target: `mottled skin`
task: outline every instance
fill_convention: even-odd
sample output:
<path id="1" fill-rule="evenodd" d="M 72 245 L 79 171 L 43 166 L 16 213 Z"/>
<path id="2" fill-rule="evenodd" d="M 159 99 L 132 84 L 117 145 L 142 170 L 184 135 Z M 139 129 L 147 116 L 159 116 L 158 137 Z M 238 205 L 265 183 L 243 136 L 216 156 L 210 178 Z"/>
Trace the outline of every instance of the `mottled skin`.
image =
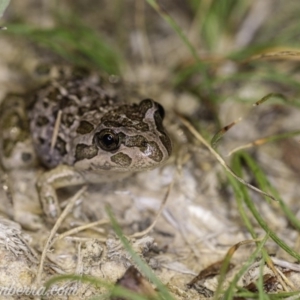
<path id="1" fill-rule="evenodd" d="M 30 100 L 16 95 L 9 95 L 3 102 L 0 108 L 0 150 L 2 166 L 6 169 L 34 167 L 38 160 L 50 170 L 42 174 L 37 183 L 37 187 L 44 212 L 50 220 L 55 220 L 61 214 L 55 190 L 60 187 L 82 184 L 87 182 L 94 183 L 105 182 L 125 177 L 134 172 L 153 168 L 162 164 L 168 159 L 171 153 L 171 142 L 163 126 L 164 111 L 162 106 L 150 99 L 146 99 L 137 104 L 121 104 L 116 97 L 109 96 L 101 86 L 89 77 L 74 76 L 67 79 L 56 80 L 38 90 Z"/>

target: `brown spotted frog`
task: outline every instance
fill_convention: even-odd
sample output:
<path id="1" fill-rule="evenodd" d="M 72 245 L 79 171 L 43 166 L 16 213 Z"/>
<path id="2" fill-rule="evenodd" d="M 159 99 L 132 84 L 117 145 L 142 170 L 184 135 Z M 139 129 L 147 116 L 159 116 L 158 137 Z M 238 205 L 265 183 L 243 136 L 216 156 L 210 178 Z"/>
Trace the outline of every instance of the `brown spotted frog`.
<path id="1" fill-rule="evenodd" d="M 164 110 L 160 104 L 150 99 L 143 100 L 138 104 L 123 103 L 115 96 L 111 96 L 94 77 L 76 75 L 65 78 L 54 79 L 28 97 L 17 95 L 9 95 L 3 101 L 0 107 L 0 155 L 2 167 L 8 171 L 17 168 L 33 168 L 40 162 L 48 169 L 39 178 L 36 185 L 44 213 L 52 221 L 56 220 L 60 213 L 60 208 L 56 193 L 56 189 L 63 187 L 88 183 L 103 183 L 123 178 L 135 172 L 154 168 L 163 164 L 171 154 L 172 148 L 170 139 L 163 126 Z"/>

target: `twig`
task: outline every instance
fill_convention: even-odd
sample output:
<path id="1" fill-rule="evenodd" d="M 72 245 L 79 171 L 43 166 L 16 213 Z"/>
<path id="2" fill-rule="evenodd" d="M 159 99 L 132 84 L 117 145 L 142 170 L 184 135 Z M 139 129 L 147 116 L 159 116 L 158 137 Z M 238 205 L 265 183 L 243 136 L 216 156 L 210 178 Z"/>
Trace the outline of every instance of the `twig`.
<path id="1" fill-rule="evenodd" d="M 174 176 L 173 179 L 169 185 L 167 191 L 159 209 L 155 218 L 150 226 L 144 230 L 140 232 L 138 232 L 130 236 L 132 238 L 137 238 L 141 237 L 145 235 L 153 229 L 156 224 L 158 219 L 162 212 L 166 204 L 169 197 L 170 191 L 172 190 L 174 183 Z"/>
<path id="2" fill-rule="evenodd" d="M 109 223 L 109 221 L 108 219 L 104 219 L 102 220 L 101 220 L 94 222 L 82 225 L 67 231 L 59 235 L 54 238 L 50 245 L 50 247 L 57 241 L 62 239 L 73 234 L 75 234 L 81 231 L 97 226 L 107 224 Z"/>
<path id="3" fill-rule="evenodd" d="M 61 122 L 62 110 L 59 110 L 57 116 L 55 123 L 55 124 L 52 137 L 51 142 L 50 153 L 52 153 L 57 140 L 59 128 Z"/>

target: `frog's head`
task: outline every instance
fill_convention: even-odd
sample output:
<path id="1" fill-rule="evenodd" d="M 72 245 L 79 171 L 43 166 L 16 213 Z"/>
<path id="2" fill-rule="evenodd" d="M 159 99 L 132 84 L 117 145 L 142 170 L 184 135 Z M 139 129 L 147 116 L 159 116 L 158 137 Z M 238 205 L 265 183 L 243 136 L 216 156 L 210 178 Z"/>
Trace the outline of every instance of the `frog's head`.
<path id="1" fill-rule="evenodd" d="M 107 174 L 114 173 L 134 172 L 154 168 L 162 164 L 168 159 L 171 154 L 172 149 L 170 139 L 163 126 L 164 110 L 162 106 L 156 102 L 150 99 L 145 99 L 138 104 L 128 105 L 122 105 L 105 113 L 102 117 L 98 126 L 93 130 L 87 143 L 77 143 L 75 151 L 75 166 L 78 170 L 100 172 L 107 171 Z"/>

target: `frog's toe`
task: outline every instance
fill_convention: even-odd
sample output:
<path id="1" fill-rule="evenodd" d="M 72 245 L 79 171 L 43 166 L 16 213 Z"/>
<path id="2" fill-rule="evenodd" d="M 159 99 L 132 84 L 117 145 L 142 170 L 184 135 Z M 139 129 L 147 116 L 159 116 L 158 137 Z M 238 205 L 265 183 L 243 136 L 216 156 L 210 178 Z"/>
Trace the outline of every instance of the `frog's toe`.
<path id="1" fill-rule="evenodd" d="M 37 183 L 37 187 L 42 208 L 47 218 L 51 221 L 56 221 L 59 216 L 61 212 L 61 210 L 58 201 L 55 189 L 50 185 L 48 184 L 44 184 L 39 181 Z"/>

